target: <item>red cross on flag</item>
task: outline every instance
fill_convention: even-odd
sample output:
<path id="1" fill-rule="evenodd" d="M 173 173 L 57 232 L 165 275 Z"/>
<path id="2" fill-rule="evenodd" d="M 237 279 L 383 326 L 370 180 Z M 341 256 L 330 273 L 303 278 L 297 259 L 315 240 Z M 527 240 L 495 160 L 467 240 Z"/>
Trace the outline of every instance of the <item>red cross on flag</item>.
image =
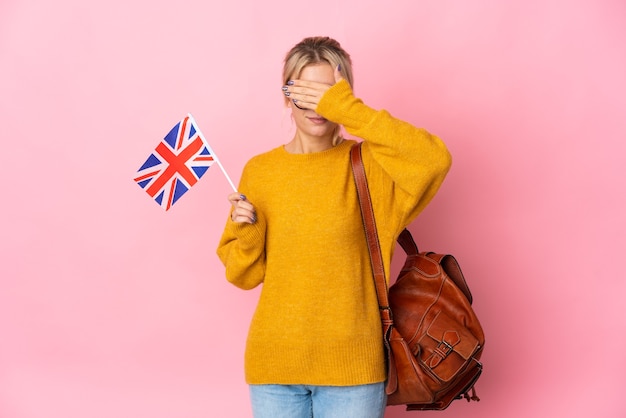
<path id="1" fill-rule="evenodd" d="M 204 174 L 214 162 L 218 163 L 232 187 L 236 191 L 235 187 L 199 129 L 190 113 L 183 119 L 177 123 L 157 146 L 155 150 L 139 169 L 134 180 L 142 188 L 167 212 Z"/>

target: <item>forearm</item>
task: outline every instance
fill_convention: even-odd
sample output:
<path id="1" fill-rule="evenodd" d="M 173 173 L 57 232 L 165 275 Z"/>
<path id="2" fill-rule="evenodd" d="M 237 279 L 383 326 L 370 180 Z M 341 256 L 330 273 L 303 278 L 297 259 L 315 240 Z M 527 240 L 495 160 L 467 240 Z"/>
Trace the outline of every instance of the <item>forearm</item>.
<path id="1" fill-rule="evenodd" d="M 431 180 L 440 184 L 451 165 L 451 157 L 445 145 L 439 138 L 422 128 L 418 128 L 407 122 L 396 118 L 384 110 L 376 111 L 354 96 L 349 85 L 345 80 L 341 80 L 326 91 L 315 111 L 328 119 L 343 125 L 349 133 L 365 140 L 364 150 L 372 155 L 373 159 L 384 168 L 400 187 L 410 190 L 418 181 L 429 181 L 428 177 L 436 177 Z"/>
<path id="2" fill-rule="evenodd" d="M 254 224 L 240 223 L 236 223 L 229 219 L 217 249 L 217 254 L 220 259 L 226 268 L 226 277 L 229 282 L 238 287 L 244 289 L 251 289 L 263 282 L 265 271 L 264 231 L 265 225 L 262 219 Z"/>
<path id="3" fill-rule="evenodd" d="M 315 111 L 330 120 L 343 125 L 349 133 L 363 139 L 363 158 L 368 178 L 374 185 L 373 190 L 387 190 L 380 198 L 386 211 L 397 211 L 399 224 L 410 222 L 425 207 L 435 194 L 442 183 L 451 165 L 451 156 L 445 144 L 436 136 L 405 121 L 396 118 L 384 110 L 376 111 L 354 96 L 348 83 L 342 80 L 327 90 Z M 387 182 L 391 183 L 387 186 L 380 186 Z"/>

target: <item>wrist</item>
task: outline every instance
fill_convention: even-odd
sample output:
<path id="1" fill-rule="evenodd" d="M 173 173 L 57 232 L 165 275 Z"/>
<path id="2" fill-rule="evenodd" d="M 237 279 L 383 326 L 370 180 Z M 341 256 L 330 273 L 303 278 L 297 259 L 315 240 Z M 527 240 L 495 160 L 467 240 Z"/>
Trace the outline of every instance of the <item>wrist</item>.
<path id="1" fill-rule="evenodd" d="M 320 115 L 334 122 L 343 125 L 347 130 L 357 129 L 370 121 L 377 112 L 370 108 L 359 99 L 355 97 L 349 84 L 345 79 L 342 79 L 325 92 L 315 110 Z"/>

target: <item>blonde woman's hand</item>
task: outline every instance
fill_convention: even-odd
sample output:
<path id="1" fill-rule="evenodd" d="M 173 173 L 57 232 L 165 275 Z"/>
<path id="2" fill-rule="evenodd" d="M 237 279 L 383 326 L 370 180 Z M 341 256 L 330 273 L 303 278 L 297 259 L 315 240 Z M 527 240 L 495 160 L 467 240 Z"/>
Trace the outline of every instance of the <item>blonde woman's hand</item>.
<path id="1" fill-rule="evenodd" d="M 257 217 L 256 212 L 254 207 L 246 198 L 243 194 L 237 193 L 233 193 L 228 196 L 228 199 L 231 203 L 233 207 L 231 214 L 231 218 L 233 222 L 246 223 L 252 224 L 256 223 Z"/>
<path id="2" fill-rule="evenodd" d="M 288 81 L 287 85 L 283 86 L 282 89 L 285 96 L 292 100 L 293 104 L 300 109 L 306 109 L 315 110 L 322 97 L 333 84 L 338 82 L 343 79 L 339 65 L 334 70 L 334 83 L 332 84 L 325 83 L 309 80 L 296 79 Z"/>

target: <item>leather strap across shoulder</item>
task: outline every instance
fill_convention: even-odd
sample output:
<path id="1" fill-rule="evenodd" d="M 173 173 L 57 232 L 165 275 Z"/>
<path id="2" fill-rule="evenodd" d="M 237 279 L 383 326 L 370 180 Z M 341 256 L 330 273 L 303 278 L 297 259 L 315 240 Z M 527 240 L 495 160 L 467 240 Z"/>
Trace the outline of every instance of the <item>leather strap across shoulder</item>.
<path id="1" fill-rule="evenodd" d="M 383 260 L 379 242 L 374 213 L 362 159 L 361 148 L 361 143 L 356 143 L 351 150 L 351 159 L 352 169 L 354 176 L 366 235 L 374 279 L 383 326 L 383 331 L 386 336 L 388 329 L 393 323 L 388 300 L 388 293 L 387 282 L 385 276 Z"/>

